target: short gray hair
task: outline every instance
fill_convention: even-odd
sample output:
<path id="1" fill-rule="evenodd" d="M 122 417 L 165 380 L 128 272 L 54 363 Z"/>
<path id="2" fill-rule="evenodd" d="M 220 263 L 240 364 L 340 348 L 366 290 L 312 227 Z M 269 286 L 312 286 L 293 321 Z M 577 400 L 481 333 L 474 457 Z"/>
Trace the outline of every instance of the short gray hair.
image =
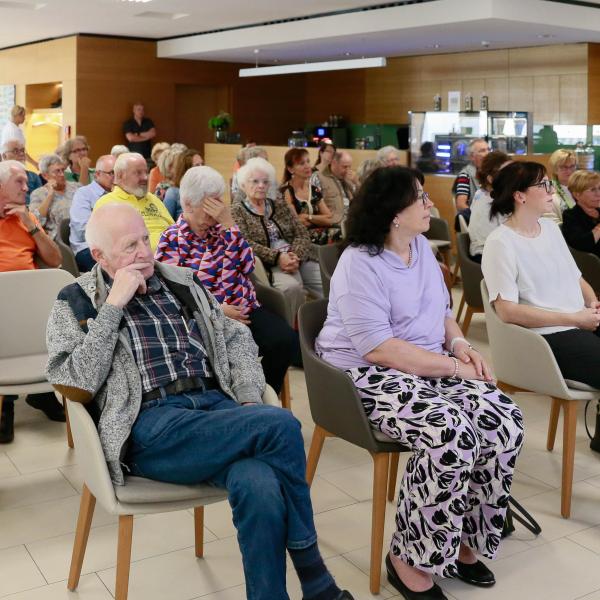
<path id="1" fill-rule="evenodd" d="M 266 159 L 259 157 L 255 157 L 248 160 L 237 172 L 237 177 L 238 183 L 241 189 L 245 190 L 246 183 L 255 172 L 260 172 L 265 173 L 269 181 L 269 187 L 275 183 L 276 177 L 274 167 Z"/>
<path id="2" fill-rule="evenodd" d="M 143 219 L 140 212 L 132 206 L 121 202 L 110 202 L 93 211 L 86 225 L 85 232 L 85 239 L 91 249 L 98 249 L 106 253 L 112 247 L 113 241 L 106 227 L 107 215 L 114 211 L 119 212 L 128 212 L 133 215 L 134 214 Z"/>
<path id="3" fill-rule="evenodd" d="M 391 145 L 387 145 L 379 149 L 376 156 L 379 161 L 383 163 L 387 158 L 388 155 L 392 152 L 400 157 L 400 152 L 395 146 Z"/>
<path id="4" fill-rule="evenodd" d="M 178 149 L 174 143 L 171 147 L 163 151 L 158 158 L 157 162 L 157 166 L 160 172 L 165 178 L 168 177 L 169 171 L 173 165 L 175 158 L 185 150 Z"/>
<path id="5" fill-rule="evenodd" d="M 250 146 L 252 147 L 243 148 L 240 153 L 241 158 L 240 164 L 242 167 L 250 158 L 260 157 L 266 160 L 267 152 L 264 147 L 260 146 Z"/>
<path id="6" fill-rule="evenodd" d="M 130 152 L 129 148 L 127 146 L 120 144 L 116 145 L 114 145 L 111 149 L 110 154 L 114 156 L 115 157 L 117 157 L 122 154 Z"/>
<path id="7" fill-rule="evenodd" d="M 25 172 L 25 167 L 21 162 L 14 160 L 5 160 L 0 162 L 0 184 L 3 184 L 10 178 L 12 169 L 17 168 Z"/>
<path id="8" fill-rule="evenodd" d="M 45 154 L 40 157 L 39 162 L 39 171 L 42 173 L 48 173 L 48 170 L 52 165 L 57 164 L 64 166 L 65 162 L 62 157 L 57 154 Z"/>
<path id="9" fill-rule="evenodd" d="M 379 168 L 381 168 L 383 165 L 379 159 L 364 159 L 361 163 L 357 169 L 357 176 L 360 183 L 361 184 L 368 178 L 370 174 Z"/>
<path id="10" fill-rule="evenodd" d="M 130 152 L 119 155 L 117 158 L 114 166 L 114 170 L 115 176 L 120 175 L 126 171 L 129 161 L 135 159 L 141 159 L 145 161 L 145 158 L 139 153 L 131 152 Z"/>
<path id="11" fill-rule="evenodd" d="M 184 209 L 194 207 L 201 203 L 204 198 L 217 196 L 221 197 L 224 195 L 226 187 L 225 182 L 221 174 L 211 167 L 205 166 L 197 166 L 188 169 L 181 179 L 180 186 L 180 196 L 181 204 Z"/>
<path id="12" fill-rule="evenodd" d="M 9 151 L 8 149 L 10 144 L 16 142 L 20 144 L 21 144 L 21 140 L 20 140 L 16 138 L 12 138 L 5 140 L 1 147 L 0 148 L 0 153 L 4 154 L 5 153 Z"/>
<path id="13" fill-rule="evenodd" d="M 468 145 L 468 155 L 470 155 L 473 153 L 473 149 L 476 143 L 485 143 L 487 146 L 488 142 L 483 138 L 476 138 L 472 140 L 471 140 Z"/>

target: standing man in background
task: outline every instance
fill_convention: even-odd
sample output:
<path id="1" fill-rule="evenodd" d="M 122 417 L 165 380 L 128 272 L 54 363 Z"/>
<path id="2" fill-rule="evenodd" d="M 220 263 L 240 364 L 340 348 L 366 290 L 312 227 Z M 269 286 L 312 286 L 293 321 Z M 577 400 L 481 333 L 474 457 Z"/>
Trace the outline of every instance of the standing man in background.
<path id="1" fill-rule="evenodd" d="M 130 151 L 141 154 L 146 160 L 150 159 L 152 146 L 151 142 L 156 136 L 156 131 L 153 121 L 144 115 L 144 105 L 140 102 L 136 102 L 133 106 L 133 118 L 126 121 L 123 126 L 123 132 L 127 141 L 127 145 Z"/>

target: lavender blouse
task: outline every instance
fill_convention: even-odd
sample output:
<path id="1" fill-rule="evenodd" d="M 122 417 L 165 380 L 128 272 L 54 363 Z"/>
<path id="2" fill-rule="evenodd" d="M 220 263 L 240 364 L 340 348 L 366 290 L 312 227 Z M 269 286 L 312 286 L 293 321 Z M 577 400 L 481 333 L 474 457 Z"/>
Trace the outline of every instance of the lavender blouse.
<path id="1" fill-rule="evenodd" d="M 378 256 L 370 256 L 364 248 L 348 247 L 341 256 L 332 278 L 326 322 L 316 341 L 316 351 L 328 362 L 339 368 L 344 369 L 371 365 L 364 356 L 390 338 L 397 338 L 416 345 L 429 351 L 441 353 L 445 339 L 445 318 L 452 316 L 448 293 L 441 270 L 425 237 L 420 235 L 411 242 L 412 262 L 409 268 L 398 255 L 386 249 Z"/>

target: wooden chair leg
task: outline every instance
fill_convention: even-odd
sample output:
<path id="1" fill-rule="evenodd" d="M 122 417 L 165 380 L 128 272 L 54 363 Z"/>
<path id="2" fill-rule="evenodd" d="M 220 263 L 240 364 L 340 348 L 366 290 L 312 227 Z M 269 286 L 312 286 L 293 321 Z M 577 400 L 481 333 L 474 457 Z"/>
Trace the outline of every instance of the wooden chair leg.
<path id="1" fill-rule="evenodd" d="M 475 311 L 474 312 L 473 308 L 467 305 L 466 313 L 465 314 L 465 318 L 462 327 L 463 335 L 466 336 L 469 328 L 472 317 Z"/>
<path id="2" fill-rule="evenodd" d="M 387 495 L 387 499 L 389 502 L 393 502 L 395 498 L 395 489 L 397 480 L 397 476 L 399 463 L 399 458 L 400 454 L 398 452 L 390 453 L 389 468 L 388 486 Z"/>
<path id="3" fill-rule="evenodd" d="M 562 400 L 563 410 L 563 453 L 561 499 L 561 513 L 564 518 L 570 518 L 573 477 L 576 435 L 577 413 L 577 401 Z"/>
<path id="4" fill-rule="evenodd" d="M 312 484 L 318 463 L 325 439 L 327 437 L 331 435 L 324 429 L 317 425 L 316 424 L 314 431 L 307 459 L 306 479 L 309 486 L 313 485 Z"/>
<path id="5" fill-rule="evenodd" d="M 291 397 L 289 379 L 289 371 L 287 371 L 284 378 L 283 382 L 283 386 L 280 395 L 281 403 L 282 407 L 286 409 L 291 410 Z"/>
<path id="6" fill-rule="evenodd" d="M 555 438 L 557 429 L 561 405 L 561 401 L 556 398 L 552 398 L 552 402 L 548 429 L 547 440 L 547 450 L 552 451 L 554 447 Z"/>
<path id="7" fill-rule="evenodd" d="M 441 251 L 440 252 L 443 262 L 450 271 L 452 270 L 451 262 L 450 261 L 451 253 L 449 247 L 448 249 Z"/>
<path id="8" fill-rule="evenodd" d="M 66 421 L 67 444 L 69 448 L 74 448 L 74 444 L 71 430 L 69 417 L 68 410 L 68 406 L 67 399 L 62 395 L 62 401 L 64 409 Z"/>
<path id="9" fill-rule="evenodd" d="M 456 318 L 457 323 L 459 322 L 465 305 L 465 295 L 463 291 L 461 298 Z"/>
<path id="10" fill-rule="evenodd" d="M 133 515 L 119 515 L 119 521 L 117 559 L 116 573 L 115 600 L 127 600 L 128 594 L 129 576 L 130 570 L 133 527 Z"/>
<path id="11" fill-rule="evenodd" d="M 194 508 L 194 518 L 195 540 L 195 556 L 199 558 L 203 557 L 204 528 L 204 506 L 199 506 Z"/>
<path id="12" fill-rule="evenodd" d="M 371 549 L 370 568 L 370 590 L 372 594 L 378 594 L 380 590 L 381 564 L 386 505 L 386 497 L 389 462 L 389 458 L 388 453 L 372 453 L 374 465 L 372 516 Z"/>
<path id="13" fill-rule="evenodd" d="M 95 498 L 84 483 L 79 513 L 72 555 L 67 587 L 71 591 L 75 591 L 78 585 L 92 521 L 96 502 Z"/>

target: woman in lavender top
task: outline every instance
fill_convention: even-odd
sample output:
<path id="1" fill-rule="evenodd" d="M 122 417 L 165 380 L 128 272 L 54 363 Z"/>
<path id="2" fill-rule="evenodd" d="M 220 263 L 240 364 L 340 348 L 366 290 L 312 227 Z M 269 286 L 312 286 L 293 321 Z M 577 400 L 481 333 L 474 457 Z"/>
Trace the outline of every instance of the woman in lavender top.
<path id="1" fill-rule="evenodd" d="M 396 527 L 386 561 L 389 582 L 408 599 L 435 600 L 446 598 L 439 586 L 433 582 L 432 575 L 457 576 L 468 583 L 485 587 L 495 584 L 494 574 L 476 557 L 476 553 L 492 559 L 498 551 L 515 463 L 523 441 L 522 415 L 518 407 L 495 387 L 490 370 L 481 356 L 464 338 L 449 308 L 449 298 L 442 274 L 423 234 L 429 227 L 431 203 L 415 171 L 400 166 L 377 170 L 369 176 L 351 205 L 347 223 L 347 246 L 332 277 L 327 319 L 315 348 L 326 361 L 347 372 L 356 385 L 372 427 L 412 447 L 414 453 L 407 465 L 399 493 Z"/>

